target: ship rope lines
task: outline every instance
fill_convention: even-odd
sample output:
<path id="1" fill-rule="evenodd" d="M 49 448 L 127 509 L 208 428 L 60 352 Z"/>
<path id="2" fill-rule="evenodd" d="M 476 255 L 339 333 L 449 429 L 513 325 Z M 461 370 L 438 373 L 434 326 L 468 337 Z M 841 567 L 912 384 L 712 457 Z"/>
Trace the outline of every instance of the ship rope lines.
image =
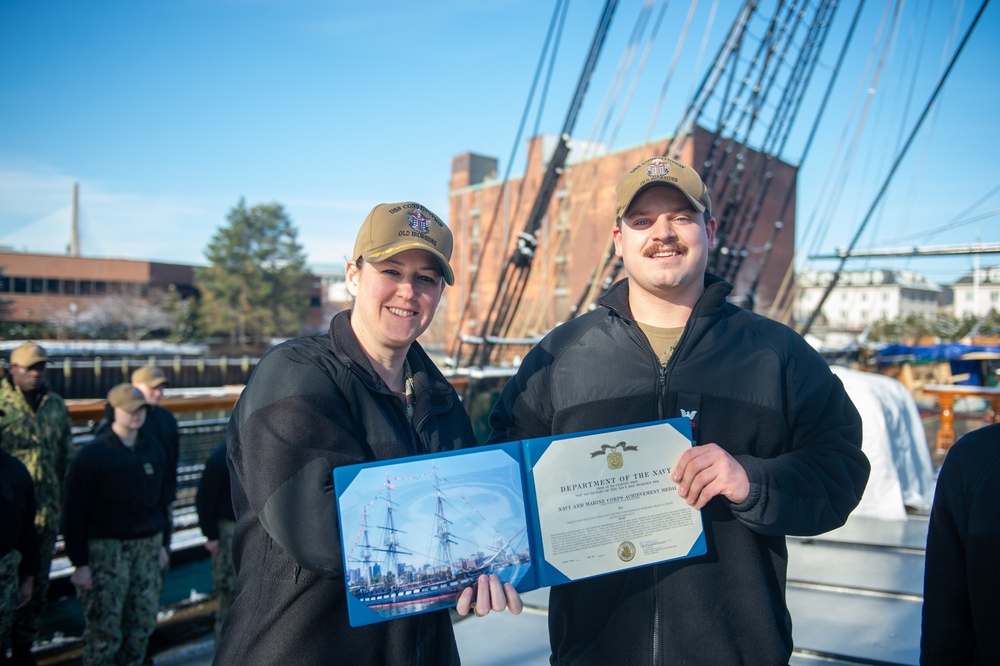
<path id="1" fill-rule="evenodd" d="M 489 366 L 494 358 L 495 340 L 506 338 L 526 286 L 538 241 L 538 233 L 563 170 L 569 153 L 569 142 L 588 86 L 606 37 L 618 0 L 607 0 L 591 43 L 587 58 L 554 150 L 548 164 L 523 230 L 517 236 L 517 244 L 503 268 L 494 297 L 482 320 L 481 334 L 469 343 L 468 366 L 481 367 Z M 466 359 L 461 355 L 461 347 L 455 363 L 461 367 Z"/>
<path id="2" fill-rule="evenodd" d="M 791 3 L 778 3 L 770 17 L 759 17 L 759 2 L 747 0 L 739 10 L 709 70 L 695 89 L 675 131 L 660 153 L 676 159 L 684 157 L 697 127 L 715 127 L 703 157 L 693 153 L 687 159 L 700 161 L 699 172 L 712 194 L 718 226 L 715 249 L 710 257 L 709 270 L 735 282 L 748 256 L 757 255 L 757 263 L 745 268 L 754 274 L 746 279 L 755 291 L 781 225 L 779 220 L 773 220 L 769 240 L 755 247 L 749 243 L 764 201 L 774 183 L 775 160 L 784 148 L 800 110 L 838 3 L 827 0 L 803 8 Z M 619 278 L 624 268 L 609 238 L 600 257 L 596 258 L 594 271 L 568 315 L 574 317 L 591 309 L 599 296 Z M 762 38 L 755 40 L 750 35 L 755 18 L 762 28 Z M 792 199 L 793 184 L 788 183 L 782 217 Z M 749 147 L 754 138 L 761 147 L 756 151 Z M 752 303 L 752 292 L 745 295 Z"/>
<path id="3" fill-rule="evenodd" d="M 347 554 L 347 561 L 361 565 L 364 590 L 385 586 L 390 573 L 393 585 L 398 574 L 408 563 L 399 556 L 414 556 L 428 565 L 432 572 L 453 576 L 468 572 L 468 564 L 458 562 L 463 556 L 456 557 L 451 546 L 464 545 L 470 552 L 491 553 L 475 566 L 476 572 L 485 571 L 495 562 L 510 562 L 516 557 L 511 544 L 523 534 L 519 533 L 507 537 L 464 496 L 457 489 L 454 493 L 467 509 L 463 510 L 448 501 L 447 479 L 440 476 L 436 467 L 432 466 L 422 473 L 404 477 L 387 477 L 374 496 L 362 510 L 362 517 L 354 543 Z M 421 524 L 420 518 L 393 500 L 392 495 L 403 483 L 427 483 L 427 477 L 434 477 L 431 486 L 434 496 L 435 507 L 432 524 Z M 422 551 L 411 550 L 402 541 L 400 535 L 410 533 L 423 528 L 433 543 Z M 453 530 L 454 521 L 447 516 L 446 508 L 454 513 L 460 514 L 467 524 L 476 526 L 479 535 L 486 535 L 487 541 L 476 540 L 472 534 L 457 535 Z M 382 533 L 376 538 L 371 537 L 370 508 L 385 504 L 381 526 L 375 527 Z"/>

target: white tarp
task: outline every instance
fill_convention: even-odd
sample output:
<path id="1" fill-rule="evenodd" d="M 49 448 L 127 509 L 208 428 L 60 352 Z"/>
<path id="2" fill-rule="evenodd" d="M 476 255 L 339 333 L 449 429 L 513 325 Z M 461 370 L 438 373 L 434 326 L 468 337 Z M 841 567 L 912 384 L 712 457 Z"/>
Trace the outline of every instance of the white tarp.
<path id="1" fill-rule="evenodd" d="M 933 496 L 933 468 L 924 429 L 915 400 L 903 384 L 892 378 L 833 365 L 832 370 L 840 378 L 863 419 L 863 450 L 872 464 L 871 474 L 864 496 L 852 515 L 889 520 L 907 520 L 906 507 L 924 510 L 929 509 Z"/>

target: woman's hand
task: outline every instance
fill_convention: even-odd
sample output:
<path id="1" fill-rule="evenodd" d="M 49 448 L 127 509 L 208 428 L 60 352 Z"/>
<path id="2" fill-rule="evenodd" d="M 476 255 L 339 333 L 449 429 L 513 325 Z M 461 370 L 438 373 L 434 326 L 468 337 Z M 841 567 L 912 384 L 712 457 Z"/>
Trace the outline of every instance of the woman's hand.
<path id="1" fill-rule="evenodd" d="M 492 610 L 499 612 L 507 609 L 514 615 L 520 614 L 523 609 L 523 603 L 518 593 L 510 583 L 501 583 L 496 573 L 488 576 L 484 574 L 479 577 L 475 593 L 473 587 L 468 587 L 460 594 L 456 607 L 457 612 L 463 616 L 468 615 L 470 611 L 474 611 L 477 616 L 482 617 L 488 614 Z M 476 600 L 474 604 L 472 600 L 475 594 Z"/>

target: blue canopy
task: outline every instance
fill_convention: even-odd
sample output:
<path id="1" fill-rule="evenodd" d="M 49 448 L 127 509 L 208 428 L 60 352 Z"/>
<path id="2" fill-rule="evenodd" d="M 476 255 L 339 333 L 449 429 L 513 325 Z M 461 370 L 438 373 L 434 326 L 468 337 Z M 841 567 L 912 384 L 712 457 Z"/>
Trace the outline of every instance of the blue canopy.
<path id="1" fill-rule="evenodd" d="M 891 344 L 879 350 L 875 355 L 875 362 L 881 365 L 908 362 L 920 363 L 925 362 L 946 361 L 950 364 L 952 374 L 957 375 L 968 373 L 969 379 L 956 383 L 971 385 L 983 385 L 980 360 L 962 359 L 965 355 L 976 352 L 1000 354 L 1000 345 L 968 345 L 956 343 L 943 343 L 930 346 L 908 346 L 900 344 Z"/>

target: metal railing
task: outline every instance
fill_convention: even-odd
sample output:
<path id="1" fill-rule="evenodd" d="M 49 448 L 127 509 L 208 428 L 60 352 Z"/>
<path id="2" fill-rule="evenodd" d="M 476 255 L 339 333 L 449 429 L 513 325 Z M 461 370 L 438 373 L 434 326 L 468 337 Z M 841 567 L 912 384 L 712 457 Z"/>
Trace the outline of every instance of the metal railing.
<path id="1" fill-rule="evenodd" d="M 206 460 L 212 451 L 224 438 L 230 414 L 238 398 L 238 393 L 227 393 L 219 395 L 204 395 L 164 398 L 161 405 L 177 416 L 180 435 L 180 453 L 178 463 L 178 477 L 177 496 L 173 506 L 173 531 L 171 549 L 173 553 L 182 553 L 203 544 L 204 538 L 199 529 L 195 501 L 198 485 Z M 69 401 L 67 405 L 72 423 L 74 445 L 78 449 L 92 440 L 94 427 L 103 419 L 105 400 Z M 64 544 L 60 534 L 51 571 L 52 578 L 69 577 L 71 566 L 64 553 Z"/>

